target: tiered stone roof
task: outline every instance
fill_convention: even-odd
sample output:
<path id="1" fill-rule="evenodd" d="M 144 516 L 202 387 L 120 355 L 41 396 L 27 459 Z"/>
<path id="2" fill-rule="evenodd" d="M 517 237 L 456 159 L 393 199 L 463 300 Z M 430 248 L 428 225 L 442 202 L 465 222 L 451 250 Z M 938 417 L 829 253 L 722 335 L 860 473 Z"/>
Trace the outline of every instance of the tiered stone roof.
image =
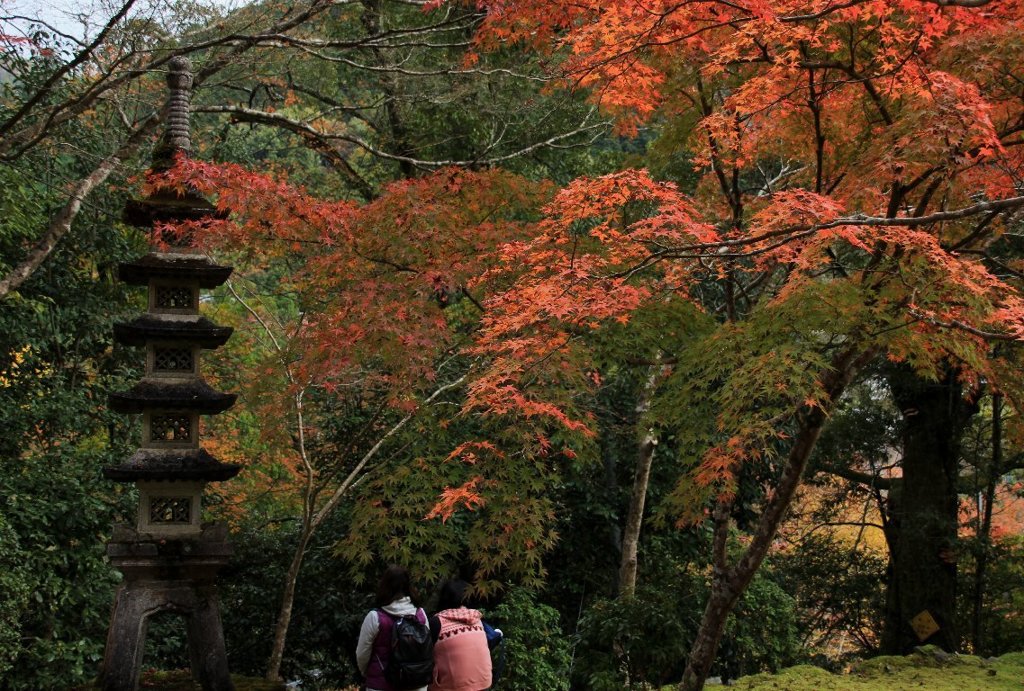
<path id="1" fill-rule="evenodd" d="M 119 343 L 147 348 L 146 375 L 129 390 L 110 394 L 108 404 L 115 412 L 144 414 L 143 447 L 119 466 L 104 469 L 104 476 L 115 481 L 165 480 L 216 481 L 233 477 L 241 467 L 220 462 L 199 445 L 198 415 L 222 413 L 236 403 L 236 395 L 215 390 L 200 376 L 199 351 L 219 348 L 231 336 L 232 328 L 219 326 L 199 313 L 199 290 L 221 286 L 231 274 L 231 267 L 218 265 L 189 248 L 160 248 L 119 267 L 119 278 L 132 285 L 148 286 L 150 296 L 148 313 L 114 326 L 114 337 Z M 193 190 L 155 189 L 147 198 L 127 204 L 125 218 L 130 223 L 152 230 L 157 223 L 204 220 L 217 214 L 215 208 Z M 166 117 L 168 128 L 154 155 L 154 171 L 169 170 L 176 156 L 189 154 L 188 105 L 191 82 L 188 61 L 180 57 L 171 61 L 168 82 L 171 90 Z"/>

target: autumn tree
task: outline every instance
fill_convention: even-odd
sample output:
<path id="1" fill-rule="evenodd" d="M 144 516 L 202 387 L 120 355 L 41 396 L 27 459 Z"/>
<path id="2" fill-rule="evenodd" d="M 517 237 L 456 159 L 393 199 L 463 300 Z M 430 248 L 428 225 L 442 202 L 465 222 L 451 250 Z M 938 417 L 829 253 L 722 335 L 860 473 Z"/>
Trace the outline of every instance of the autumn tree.
<path id="1" fill-rule="evenodd" d="M 479 167 L 522 158 L 527 166 L 559 167 L 567 149 L 578 149 L 608 129 L 590 107 L 573 98 L 546 98 L 547 110 L 525 108 L 547 80 L 533 65 L 516 72 L 497 59 L 464 60 L 472 32 L 484 16 L 461 8 L 427 12 L 418 1 L 312 2 L 286 7 L 258 3 L 228 14 L 215 9 L 174 4 L 158 10 L 129 0 L 102 17 L 83 40 L 63 33 L 45 22 L 4 12 L 2 34 L 5 80 L 0 118 L 0 157 L 13 177 L 33 175 L 40 160 L 57 155 L 74 163 L 60 168 L 63 177 L 46 180 L 56 201 L 36 225 L 20 227 L 3 259 L 0 298 L 15 299 L 38 272 L 43 271 L 82 226 L 82 211 L 105 193 L 107 183 L 123 184 L 124 172 L 144 169 L 145 153 L 160 123 L 161 80 L 155 77 L 175 55 L 189 55 L 194 63 L 200 147 L 251 163 L 287 168 L 325 194 L 373 201 L 394 176 L 415 177 L 453 162 Z M 296 404 L 293 429 L 300 439 L 307 426 L 300 402 L 323 396 L 316 377 L 303 379 L 288 369 L 310 305 L 263 302 L 239 279 L 233 296 L 264 339 L 249 362 L 265 355 L 276 376 L 261 383 L 280 382 Z M 317 504 L 326 488 L 335 493 L 339 478 L 309 459 L 313 452 L 299 443 L 297 473 L 307 479 L 302 495 L 303 537 L 290 570 L 271 668 L 276 677 L 287 631 L 289 588 L 294 588 L 306 541 L 337 503 Z M 382 377 L 367 382 L 365 391 L 387 415 L 374 421 L 383 435 L 412 411 L 397 406 Z M 97 134 L 94 148 L 83 150 L 78 132 Z M 317 240 L 297 240 L 298 246 L 322 247 Z M 311 152 L 312 158 L 290 153 L 298 148 Z M 439 396 L 451 382 L 438 382 Z M 272 263 L 282 256 L 266 250 Z"/>
<path id="2" fill-rule="evenodd" d="M 251 463 L 254 476 L 232 502 L 245 501 L 269 486 L 258 477 L 279 465 L 287 470 L 271 482 L 285 508 L 295 500 L 300 530 L 284 586 L 267 675 L 278 678 L 299 575 L 309 543 L 339 506 L 357 492 L 364 494 L 351 535 L 332 536 L 364 546 L 351 559 L 359 567 L 386 556 L 412 565 L 424 578 L 441 578 L 467 547 L 479 557 L 494 552 L 508 570 L 532 573 L 545 536 L 517 537 L 530 526 L 527 520 L 502 537 L 536 541 L 534 548 L 502 549 L 492 538 L 510 524 L 484 521 L 461 542 L 452 538 L 441 520 L 424 520 L 446 492 L 457 498 L 479 483 L 479 473 L 463 463 L 443 462 L 457 442 L 425 458 L 429 444 L 411 442 L 427 423 L 439 426 L 425 435 L 441 441 L 447 415 L 431 410 L 440 406 L 458 410 L 452 402 L 474 360 L 462 352 L 476 326 L 482 295 L 468 283 L 484 272 L 497 245 L 529 235 L 532 216 L 549 188 L 501 171 L 470 173 L 454 169 L 388 186 L 377 200 L 366 205 L 314 198 L 300 189 L 239 167 L 184 161 L 161 185 L 186 184 L 214 198 L 224 217 L 195 228 L 167 228 L 165 232 L 193 231 L 202 250 L 234 253 L 242 278 L 233 278 L 227 290 L 243 309 L 240 327 L 247 373 L 241 378 L 243 414 L 250 415 L 270 449 Z M 379 509 L 390 523 L 386 530 L 363 529 Z M 267 275 L 278 262 L 299 267 L 276 280 Z M 465 446 L 485 456 L 487 445 Z M 441 507 L 434 514 L 446 518 L 451 512 Z M 403 485 L 402 478 L 415 480 L 415 487 Z M 380 542 L 399 531 L 405 535 Z M 494 512 L 504 503 L 493 499 Z"/>
<path id="3" fill-rule="evenodd" d="M 997 240 L 1018 223 L 1023 117 L 1019 80 L 1021 7 L 1016 3 L 851 2 L 651 3 L 527 2 L 477 3 L 489 13 L 477 40 L 482 49 L 513 40 L 550 52 L 564 80 L 591 90 L 594 100 L 619 117 L 621 132 L 632 133 L 651 122 L 673 146 L 684 147 L 702 177 L 691 197 L 637 172 L 571 183 L 549 207 L 541 238 L 507 248 L 498 270 L 516 277 L 511 290 L 490 300 L 475 354 L 492 358 L 491 368 L 470 384 L 470 407 L 504 415 L 547 416 L 569 425 L 587 424 L 548 402 L 539 371 L 573 368 L 584 355 L 588 333 L 675 301 L 692 301 L 720 321 L 704 343 L 678 350 L 669 332 L 654 341 L 672 369 L 653 407 L 676 430 L 682 417 L 707 419 L 706 429 L 690 427 L 691 455 L 685 453 L 675 500 L 683 517 L 708 517 L 715 529 L 712 588 L 700 632 L 691 650 L 682 688 L 699 688 L 709 671 L 726 616 L 764 558 L 830 412 L 852 381 L 879 358 L 903 364 L 924 381 L 955 377 L 967 399 L 982 380 L 1017 399 L 1017 375 L 991 352 L 990 342 L 1020 340 L 1022 316 L 1015 259 L 997 254 Z M 738 472 L 762 458 L 776 467 L 748 548 L 730 560 L 726 548 Z"/>

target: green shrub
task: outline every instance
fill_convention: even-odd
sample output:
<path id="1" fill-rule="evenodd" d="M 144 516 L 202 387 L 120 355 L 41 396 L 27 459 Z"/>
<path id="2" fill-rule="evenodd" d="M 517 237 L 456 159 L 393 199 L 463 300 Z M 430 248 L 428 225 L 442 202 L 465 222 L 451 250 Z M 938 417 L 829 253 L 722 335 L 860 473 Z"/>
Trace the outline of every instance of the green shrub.
<path id="1" fill-rule="evenodd" d="M 2 513 L 0 513 L 0 594 L 0 671 L 1 678 L 11 667 L 20 650 L 21 624 L 22 613 L 27 605 L 30 592 L 28 576 L 23 565 L 25 555 L 21 552 L 17 537 Z"/>
<path id="2" fill-rule="evenodd" d="M 713 673 L 732 679 L 764 671 L 774 671 L 793 663 L 798 649 L 798 629 L 796 619 L 796 604 L 793 598 L 766 574 L 759 574 L 752 581 L 729 618 L 717 656 L 718 664 Z"/>
<path id="3" fill-rule="evenodd" d="M 596 691 L 655 688 L 681 679 L 689 650 L 697 631 L 708 591 L 705 579 L 694 571 L 680 570 L 670 579 L 662 579 L 667 586 L 640 585 L 632 599 L 601 599 L 589 606 L 581 619 L 574 680 L 584 687 Z M 797 632 L 794 600 L 768 577 L 758 574 L 744 593 L 728 620 L 711 673 L 728 679 L 761 671 L 772 671 L 791 663 L 797 649 Z"/>
<path id="4" fill-rule="evenodd" d="M 107 632 L 114 590 L 119 577 L 104 558 L 104 547 L 121 493 L 101 477 L 99 469 L 110 460 L 100 454 L 70 449 L 39 457 L 19 459 L 19 470 L 0 475 L 0 511 L 18 538 L 20 548 L 15 557 L 23 567 L 23 578 L 15 576 L 27 589 L 27 599 L 19 617 L 20 639 L 11 665 L 0 681 L 0 689 L 27 690 L 67 688 L 93 677 L 98 671 Z"/>
<path id="5" fill-rule="evenodd" d="M 564 691 L 569 688 L 570 640 L 563 632 L 559 622 L 559 614 L 555 609 L 537 602 L 529 591 L 521 588 L 512 588 L 500 604 L 486 615 L 488 622 L 502 630 L 505 637 L 503 644 L 505 660 L 504 672 L 495 688 L 500 691 Z"/>
<path id="6" fill-rule="evenodd" d="M 692 601 L 686 604 L 688 588 L 682 583 L 676 583 L 670 588 L 639 587 L 631 600 L 601 599 L 589 606 L 580 621 L 579 640 L 574 677 L 583 687 L 597 691 L 615 691 L 625 688 L 647 688 L 665 683 L 682 674 L 681 664 L 693 638 L 700 615 L 699 603 Z"/>

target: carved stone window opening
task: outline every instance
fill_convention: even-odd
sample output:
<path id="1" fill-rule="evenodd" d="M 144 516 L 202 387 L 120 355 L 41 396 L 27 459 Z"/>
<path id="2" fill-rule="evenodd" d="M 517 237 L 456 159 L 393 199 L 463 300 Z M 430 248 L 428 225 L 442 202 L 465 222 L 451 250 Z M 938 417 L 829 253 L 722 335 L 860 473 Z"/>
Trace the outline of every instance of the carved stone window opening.
<path id="1" fill-rule="evenodd" d="M 170 414 L 152 415 L 150 423 L 150 437 L 153 442 L 188 442 L 192 440 L 192 419 L 190 415 L 178 413 L 179 414 Z"/>
<path id="2" fill-rule="evenodd" d="M 195 365 L 192 348 L 164 347 L 154 347 L 153 371 L 161 373 L 194 373 Z"/>
<path id="3" fill-rule="evenodd" d="M 191 520 L 192 497 L 152 497 L 150 501 L 150 523 L 157 524 L 189 524 Z"/>
<path id="4" fill-rule="evenodd" d="M 159 309 L 190 310 L 196 308 L 195 291 L 189 286 L 183 286 L 157 285 L 156 290 L 155 307 Z"/>

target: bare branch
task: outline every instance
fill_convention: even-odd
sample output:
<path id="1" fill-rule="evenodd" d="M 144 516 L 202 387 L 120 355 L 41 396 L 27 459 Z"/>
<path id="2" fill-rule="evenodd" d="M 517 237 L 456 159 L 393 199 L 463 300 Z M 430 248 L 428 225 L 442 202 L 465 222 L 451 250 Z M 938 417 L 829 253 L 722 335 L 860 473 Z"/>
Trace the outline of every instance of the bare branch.
<path id="1" fill-rule="evenodd" d="M 382 159 L 404 162 L 422 168 L 434 168 L 452 166 L 468 166 L 491 165 L 523 156 L 539 149 L 548 148 L 568 148 L 589 144 L 609 127 L 609 123 L 605 121 L 582 125 L 576 129 L 558 134 L 503 155 L 465 160 L 431 160 L 396 154 L 380 149 L 363 139 L 350 134 L 330 133 L 317 130 L 307 123 L 276 113 L 272 113 L 240 106 L 202 106 L 194 109 L 199 112 L 228 114 L 239 119 L 278 126 L 300 134 L 325 140 L 337 140 L 349 142 Z M 586 142 L 563 144 L 562 142 L 584 134 L 590 135 L 590 139 Z"/>
<path id="2" fill-rule="evenodd" d="M 95 49 L 100 46 L 120 20 L 125 16 L 134 4 L 135 0 L 127 0 L 121 7 L 107 22 L 91 43 L 84 48 L 71 60 L 53 72 L 40 87 L 33 96 L 26 100 L 16 112 L 0 125 L 0 138 L 5 137 L 17 123 L 23 119 L 39 102 L 51 95 L 51 90 L 61 79 L 86 61 L 92 54 Z"/>

